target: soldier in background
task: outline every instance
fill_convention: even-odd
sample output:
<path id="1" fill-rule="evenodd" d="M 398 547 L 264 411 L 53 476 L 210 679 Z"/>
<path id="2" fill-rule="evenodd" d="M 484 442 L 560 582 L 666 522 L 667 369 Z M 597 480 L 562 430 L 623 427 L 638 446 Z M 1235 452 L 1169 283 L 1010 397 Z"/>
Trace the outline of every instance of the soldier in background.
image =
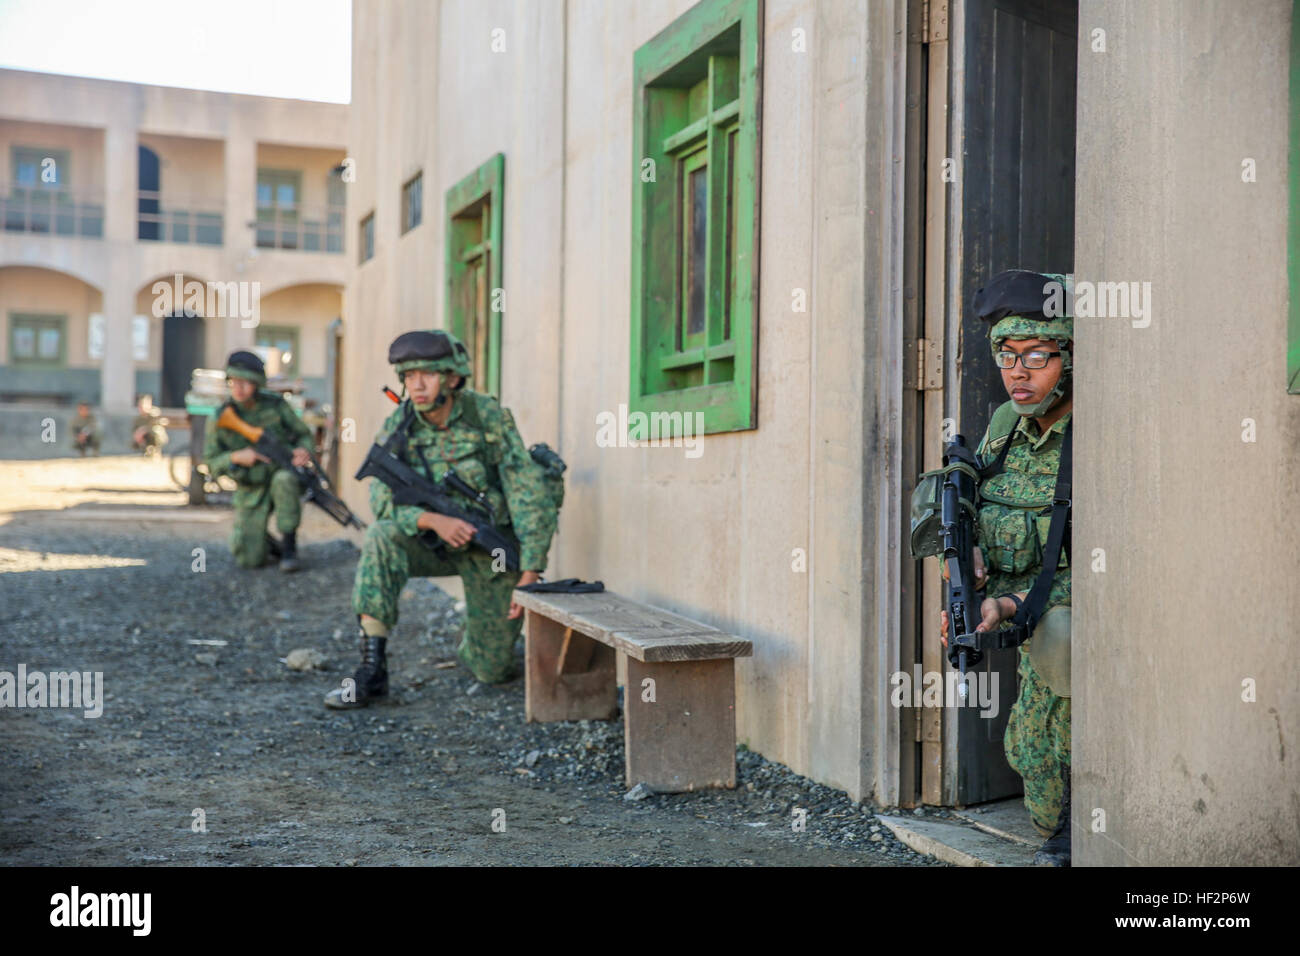
<path id="1" fill-rule="evenodd" d="M 296 546 L 296 532 L 301 520 L 301 485 L 293 471 L 279 468 L 253 449 L 247 439 L 235 432 L 215 426 L 215 422 L 208 430 L 205 445 L 205 460 L 214 478 L 227 474 L 238 483 L 233 502 L 235 513 L 230 542 L 235 561 L 240 567 L 255 568 L 269 562 L 271 540 L 267 533 L 267 520 L 273 511 L 282 539 L 279 545 L 281 571 L 292 572 L 300 567 Z M 287 449 L 292 449 L 293 465 L 301 467 L 310 463 L 311 432 L 280 395 L 267 390 L 264 364 L 256 354 L 238 350 L 229 356 L 226 371 L 231 398 L 227 403 L 248 424 L 266 429 Z"/>
<path id="2" fill-rule="evenodd" d="M 545 473 L 525 448 L 511 414 L 492 397 L 463 387 L 471 372 L 466 348 L 454 336 L 442 331 L 414 331 L 397 337 L 387 355 L 409 396 L 385 422 L 376 441 L 381 444 L 400 431 L 404 435 L 395 454 L 429 481 L 437 483 L 451 469 L 488 500 L 499 530 L 517 539 L 522 573 L 496 569 L 493 556 L 470 546 L 475 528 L 468 522 L 410 505 L 394 504 L 391 490 L 379 480 L 371 481 L 370 501 L 376 520 L 367 530 L 356 572 L 352 603 L 359 620 L 362 659 L 351 694 L 337 688 L 324 699 L 327 707 L 342 709 L 365 706 L 388 693 L 386 640 L 397 620 L 399 595 L 410 577 L 461 576 L 466 592 L 467 624 L 457 655 L 480 682 L 497 683 L 511 679 L 513 650 L 522 628 L 522 607 L 512 601 L 512 589 L 539 581 L 557 522 L 558 506 L 546 484 Z"/>
<path id="3" fill-rule="evenodd" d="M 153 405 L 152 395 L 142 394 L 137 403 L 138 414 L 132 425 L 132 445 L 135 450 L 140 451 L 147 457 L 159 457 L 162 447 L 168 440 L 166 429 L 168 422 Z"/>
<path id="4" fill-rule="evenodd" d="M 95 457 L 100 454 L 101 430 L 88 402 L 82 401 L 77 404 L 77 416 L 71 420 L 69 428 L 74 446 L 83 458 L 89 449 Z"/>

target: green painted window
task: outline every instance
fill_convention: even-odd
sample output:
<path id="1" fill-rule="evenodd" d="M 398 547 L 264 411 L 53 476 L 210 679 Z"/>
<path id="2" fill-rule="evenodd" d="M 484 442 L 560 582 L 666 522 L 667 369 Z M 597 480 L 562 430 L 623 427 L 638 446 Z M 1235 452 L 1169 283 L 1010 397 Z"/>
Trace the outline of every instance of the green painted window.
<path id="1" fill-rule="evenodd" d="M 363 263 L 374 257 L 374 213 L 372 212 L 362 219 L 359 224 L 359 262 Z"/>
<path id="2" fill-rule="evenodd" d="M 1289 285 L 1289 303 L 1287 369 L 1288 392 L 1300 395 L 1300 3 L 1293 3 L 1289 101 L 1290 121 L 1289 218 L 1288 261 Z"/>
<path id="3" fill-rule="evenodd" d="M 281 374 L 291 377 L 298 376 L 300 367 L 299 356 L 299 329 L 291 326 L 275 326 L 259 325 L 255 339 L 255 346 L 278 349 L 281 355 Z"/>
<path id="4" fill-rule="evenodd" d="M 505 298 L 502 275 L 502 233 L 504 178 L 504 154 L 497 154 L 449 189 L 446 195 L 446 312 L 448 329 L 466 345 L 471 357 L 472 388 L 499 397 L 500 355 Z"/>
<path id="5" fill-rule="evenodd" d="M 707 433 L 757 427 L 756 355 L 761 37 L 759 0 L 702 0 L 635 53 L 633 234 L 630 410 L 662 414 L 676 431 L 682 413 L 701 412 Z"/>
<path id="6" fill-rule="evenodd" d="M 420 225 L 422 219 L 422 172 L 418 174 L 402 186 L 402 234 Z"/>
<path id="7" fill-rule="evenodd" d="M 61 367 L 66 364 L 67 344 L 66 315 L 9 313 L 9 350 L 10 364 L 14 366 L 41 367 Z"/>

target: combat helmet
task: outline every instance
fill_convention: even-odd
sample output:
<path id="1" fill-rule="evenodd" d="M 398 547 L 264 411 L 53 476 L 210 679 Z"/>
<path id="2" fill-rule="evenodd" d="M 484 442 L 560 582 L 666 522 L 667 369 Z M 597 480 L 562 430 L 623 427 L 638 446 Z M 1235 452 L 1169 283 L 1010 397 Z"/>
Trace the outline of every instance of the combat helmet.
<path id="1" fill-rule="evenodd" d="M 267 382 L 264 363 L 259 356 L 252 352 L 244 350 L 238 350 L 231 353 L 227 360 L 226 377 L 243 379 L 251 381 L 259 387 L 265 387 Z"/>
<path id="2" fill-rule="evenodd" d="M 407 370 L 420 369 L 432 372 L 446 372 L 460 377 L 455 386 L 450 386 L 444 381 L 437 400 L 426 407 L 415 406 L 421 412 L 432 410 L 446 403 L 447 397 L 464 386 L 465 382 L 472 374 L 467 348 L 454 335 L 443 330 L 416 330 L 399 335 L 391 344 L 388 353 L 388 361 L 400 379 Z"/>
<path id="3" fill-rule="evenodd" d="M 1017 414 L 1024 416 L 1040 416 L 1045 414 L 1070 392 L 1072 373 L 1072 353 L 1067 344 L 1073 340 L 1072 277 L 1063 274 L 1034 272 L 1025 270 L 1008 270 L 996 275 L 974 294 L 973 307 L 978 318 L 991 323 L 989 335 L 992 350 L 996 355 L 1003 340 L 1039 338 L 1061 343 L 1062 373 L 1056 385 L 1042 401 L 1033 405 L 1013 404 Z"/>

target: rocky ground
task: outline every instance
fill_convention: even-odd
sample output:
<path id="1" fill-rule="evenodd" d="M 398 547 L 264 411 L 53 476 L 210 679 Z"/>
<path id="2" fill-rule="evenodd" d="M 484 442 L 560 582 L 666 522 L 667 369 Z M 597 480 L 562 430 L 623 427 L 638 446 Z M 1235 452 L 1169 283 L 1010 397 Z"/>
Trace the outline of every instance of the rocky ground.
<path id="1" fill-rule="evenodd" d="M 162 463 L 110 457 L 0 463 L 0 669 L 103 671 L 103 715 L 93 719 L 71 709 L 0 709 L 0 861 L 8 864 L 151 865 L 402 865 L 413 864 L 780 865 L 939 866 L 899 844 L 865 806 L 742 748 L 737 753 L 738 788 L 676 795 L 628 793 L 623 780 L 622 721 L 525 724 L 523 679 L 498 687 L 479 685 L 455 660 L 464 608 L 431 581 L 415 580 L 406 590 L 389 657 L 395 691 L 387 703 L 355 712 L 327 712 L 319 699 L 355 666 L 356 648 L 348 600 L 357 553 L 352 539 L 310 505 L 304 530 L 306 571 L 287 577 L 274 568 L 240 572 L 224 547 L 230 513 L 219 509 L 185 509 Z M 316 651 L 323 669 L 292 670 L 291 651 Z M 808 811 L 803 831 L 792 827 L 796 807 Z"/>

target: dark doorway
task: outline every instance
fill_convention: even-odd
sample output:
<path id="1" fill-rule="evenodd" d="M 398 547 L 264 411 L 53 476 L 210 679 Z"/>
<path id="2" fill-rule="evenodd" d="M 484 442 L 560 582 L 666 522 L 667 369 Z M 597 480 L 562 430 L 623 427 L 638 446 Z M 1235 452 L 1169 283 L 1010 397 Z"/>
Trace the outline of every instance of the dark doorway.
<path id="1" fill-rule="evenodd" d="M 160 205 L 160 164 L 158 155 L 152 150 L 144 146 L 138 146 L 138 239 L 143 240 L 161 240 Z"/>
<path id="2" fill-rule="evenodd" d="M 185 395 L 189 389 L 193 370 L 204 366 L 204 341 L 205 327 L 203 319 L 192 310 L 176 311 L 163 319 L 162 354 L 162 363 L 159 404 L 163 407 L 171 408 L 184 407 Z"/>
<path id="3" fill-rule="evenodd" d="M 987 326 L 969 312 L 974 292 L 994 274 L 1012 268 L 1068 273 L 1073 271 L 1075 164 L 1075 124 L 1078 12 L 1077 0 L 966 0 L 964 32 L 963 127 L 958 133 L 962 151 L 962 197 L 959 211 L 963 268 L 960 281 L 961 325 L 960 430 L 974 442 L 982 435 L 995 409 L 1008 399 L 987 343 Z M 1022 781 L 1005 760 L 1003 737 L 1016 686 L 1016 651 L 992 651 L 988 666 L 999 675 L 1001 706 L 996 719 L 982 719 L 973 708 L 958 708 L 956 802 L 965 805 L 1020 793 Z"/>

